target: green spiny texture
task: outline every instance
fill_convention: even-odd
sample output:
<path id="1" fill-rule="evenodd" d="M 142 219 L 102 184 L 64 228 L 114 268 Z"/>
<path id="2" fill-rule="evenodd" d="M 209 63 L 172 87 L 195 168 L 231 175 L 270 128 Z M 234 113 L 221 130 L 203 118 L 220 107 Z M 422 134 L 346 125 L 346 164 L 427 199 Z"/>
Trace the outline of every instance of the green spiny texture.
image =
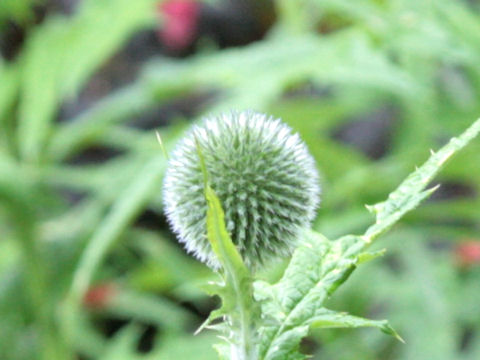
<path id="1" fill-rule="evenodd" d="M 289 255 L 295 247 L 301 230 L 309 226 L 319 202 L 320 188 L 314 161 L 300 137 L 281 121 L 253 111 L 227 113 L 205 119 L 202 124 L 194 127 L 172 153 L 164 183 L 164 198 L 167 216 L 172 227 L 188 251 L 213 268 L 218 268 L 219 263 L 206 237 L 206 216 L 207 204 L 205 199 L 203 176 L 198 155 L 197 142 L 205 159 L 205 164 L 211 186 L 219 198 L 224 209 L 227 230 L 248 267 L 253 268 L 264 263 L 267 259 Z"/>

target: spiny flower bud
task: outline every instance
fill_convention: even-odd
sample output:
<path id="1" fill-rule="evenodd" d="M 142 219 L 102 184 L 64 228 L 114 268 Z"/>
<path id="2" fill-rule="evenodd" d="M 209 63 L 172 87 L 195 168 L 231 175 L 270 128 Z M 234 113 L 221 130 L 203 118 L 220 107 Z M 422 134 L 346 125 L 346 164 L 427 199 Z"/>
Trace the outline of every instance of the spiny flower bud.
<path id="1" fill-rule="evenodd" d="M 298 134 L 292 134 L 292 130 L 280 121 L 252 111 L 230 113 L 205 119 L 202 124 L 193 128 L 175 149 L 170 159 L 164 183 L 164 198 L 167 217 L 172 227 L 189 252 L 193 252 L 197 258 L 214 268 L 220 266 L 206 236 L 206 213 L 207 205 L 204 193 L 204 180 L 197 150 L 197 142 L 200 147 L 204 158 L 210 184 L 222 203 L 224 211 L 227 230 L 245 262 L 251 268 L 263 263 L 269 258 L 289 255 L 296 245 L 301 229 L 309 225 L 315 214 L 320 195 L 319 180 L 314 161 Z"/>

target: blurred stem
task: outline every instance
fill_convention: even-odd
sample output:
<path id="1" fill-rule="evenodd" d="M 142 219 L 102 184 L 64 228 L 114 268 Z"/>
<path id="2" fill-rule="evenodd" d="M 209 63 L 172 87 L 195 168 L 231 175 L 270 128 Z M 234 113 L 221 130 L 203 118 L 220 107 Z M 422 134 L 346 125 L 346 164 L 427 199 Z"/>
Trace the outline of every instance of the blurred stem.
<path id="1" fill-rule="evenodd" d="M 34 211 L 30 205 L 29 200 L 34 197 L 29 195 L 18 183 L 12 184 L 11 179 L 0 179 L 0 199 L 5 200 L 9 207 L 22 250 L 25 273 L 24 274 L 24 280 L 26 284 L 27 292 L 32 304 L 31 308 L 34 315 L 39 341 L 38 345 L 39 349 L 40 359 L 45 360 L 66 360 L 72 358 L 65 347 L 61 337 L 56 328 L 54 318 L 54 307 L 50 300 L 47 284 L 47 278 L 41 253 L 35 240 L 35 220 Z"/>
<path id="2" fill-rule="evenodd" d="M 144 166 L 130 184 L 119 193 L 109 212 L 102 223 L 98 227 L 85 249 L 75 271 L 72 284 L 62 309 L 62 327 L 69 342 L 72 342 L 75 335 L 75 325 L 78 321 L 81 302 L 97 270 L 108 252 L 137 215 L 158 189 L 160 185 L 165 166 L 165 160 L 161 154 L 152 157 Z"/>
<path id="3" fill-rule="evenodd" d="M 57 335 L 54 322 L 52 308 L 48 300 L 48 294 L 45 270 L 42 263 L 39 252 L 35 243 L 34 230 L 34 226 L 33 222 L 27 221 L 28 217 L 24 214 L 15 214 L 17 225 L 18 235 L 21 241 L 25 272 L 25 280 L 32 303 L 32 306 L 38 328 L 40 344 L 41 359 L 48 360 L 56 359 L 61 360 L 66 359 L 64 355 L 64 351 L 61 347 L 61 342 Z"/>

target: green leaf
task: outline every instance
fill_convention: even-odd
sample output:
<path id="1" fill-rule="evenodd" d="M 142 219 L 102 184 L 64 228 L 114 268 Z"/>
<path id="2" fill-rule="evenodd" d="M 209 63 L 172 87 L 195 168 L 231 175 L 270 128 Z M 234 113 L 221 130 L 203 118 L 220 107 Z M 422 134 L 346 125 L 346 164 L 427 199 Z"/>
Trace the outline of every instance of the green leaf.
<path id="1" fill-rule="evenodd" d="M 33 5 L 37 5 L 42 3 L 42 0 L 2 0 L 0 3 L 0 27 L 2 30 L 8 20 L 23 23 L 33 20 L 34 16 L 34 9 Z"/>
<path id="2" fill-rule="evenodd" d="M 140 293 L 135 291 L 117 287 L 113 291 L 114 293 L 101 310 L 108 314 L 118 318 L 131 318 L 135 320 L 158 325 L 160 327 L 168 331 L 175 332 L 179 332 L 195 320 L 193 316 L 175 303 L 164 297 L 155 296 L 145 293 Z"/>
<path id="3" fill-rule="evenodd" d="M 244 47 L 225 50 L 208 55 L 204 54 L 176 62 L 162 57 L 149 65 L 136 83 L 115 92 L 75 118 L 58 126 L 58 132 L 52 135 L 52 142 L 47 150 L 50 158 L 60 159 L 92 142 L 109 130 L 112 123 L 124 122 L 136 114 L 159 105 L 161 102 L 179 95 L 207 89 L 222 89 L 224 96 L 207 108 L 206 113 L 246 108 L 266 109 L 287 90 L 292 86 L 310 79 L 321 86 L 332 85 L 377 89 L 388 94 L 394 94 L 407 98 L 413 98 L 419 91 L 419 86 L 410 75 L 397 66 L 392 65 L 389 60 L 367 36 L 347 31 L 335 33 L 327 37 L 319 37 L 308 34 L 284 38 L 276 37 Z M 332 141 L 328 146 L 335 146 Z"/>
<path id="4" fill-rule="evenodd" d="M 166 164 L 162 156 L 154 156 L 143 168 L 132 181 L 130 185 L 125 188 L 123 192 L 119 194 L 109 213 L 93 235 L 82 256 L 75 274 L 72 286 L 72 291 L 76 294 L 80 296 L 86 291 L 94 273 L 108 251 L 122 232 L 130 223 L 158 188 Z"/>
<path id="5" fill-rule="evenodd" d="M 369 251 L 359 254 L 358 259 L 358 263 L 359 265 L 377 258 L 378 257 L 380 257 L 384 255 L 386 251 L 386 249 L 381 249 L 381 250 L 370 252 Z"/>
<path id="6" fill-rule="evenodd" d="M 360 236 L 348 235 L 332 242 L 314 232 L 307 232 L 302 243 L 295 252 L 289 265 L 280 281 L 273 285 L 263 282 L 255 282 L 255 298 L 261 302 L 263 317 L 266 323 L 259 331 L 262 339 L 259 349 L 259 358 L 267 360 L 282 359 L 301 359 L 303 355 L 298 352 L 299 341 L 307 335 L 309 327 L 317 320 L 317 325 L 334 324 L 350 327 L 361 326 L 378 326 L 385 332 L 399 338 L 387 323 L 355 318 L 332 313 L 321 306 L 324 302 L 351 274 L 359 264 L 379 256 L 382 252 L 366 253 L 365 249 L 373 240 L 393 226 L 404 214 L 413 209 L 436 189 L 423 190 L 452 155 L 461 149 L 480 132 L 480 120 L 478 120 L 458 138 L 454 138 L 438 152 L 432 154 L 425 164 L 410 175 L 406 179 L 395 191 L 391 193 L 386 201 L 368 208 L 376 214 L 376 223 L 367 229 L 366 233 Z"/>
<path id="7" fill-rule="evenodd" d="M 66 299 L 63 304 L 62 326 L 67 338 L 71 338 L 73 334 L 73 326 L 77 320 L 78 310 L 80 302 L 98 269 L 108 252 L 141 210 L 158 189 L 166 164 L 162 155 L 156 155 L 151 158 L 134 177 L 129 185 L 119 193 L 109 212 L 93 234 L 80 259 L 73 276 L 73 280 Z"/>
<path id="8" fill-rule="evenodd" d="M 58 125 L 56 131 L 52 136 L 47 149 L 48 157 L 57 161 L 66 158 L 90 144 L 103 134 L 108 133 L 111 129 L 113 124 L 122 120 L 126 120 L 151 107 L 156 100 L 152 96 L 146 95 L 146 91 L 135 84 L 116 91 L 104 99 L 99 100 L 91 109 L 85 111 L 67 123 Z"/>
<path id="9" fill-rule="evenodd" d="M 132 324 L 120 330 L 110 342 L 104 352 L 103 356 L 101 356 L 101 360 L 137 360 L 142 358 L 139 353 L 136 352 L 135 348 L 138 341 L 141 335 L 141 330 L 138 325 Z"/>
<path id="10" fill-rule="evenodd" d="M 252 280 L 250 272 L 244 263 L 240 254 L 233 243 L 226 228 L 224 213 L 219 199 L 208 183 L 208 175 L 200 145 L 197 141 L 197 149 L 201 167 L 204 176 L 205 192 L 207 203 L 207 237 L 214 252 L 217 256 L 222 268 L 224 283 L 212 284 L 210 290 L 215 294 L 219 295 L 222 301 L 222 307 L 212 312 L 207 320 L 199 330 L 209 325 L 212 320 L 225 315 L 229 317 L 230 329 L 223 324 L 212 327 L 223 331 L 233 346 L 233 350 L 241 359 L 250 357 L 255 351 L 252 329 L 252 325 L 254 310 Z"/>
<path id="11" fill-rule="evenodd" d="M 402 338 L 398 334 L 388 323 L 386 320 L 372 320 L 354 316 L 344 313 L 329 310 L 324 308 L 321 312 L 310 320 L 310 326 L 313 328 L 348 328 L 371 327 L 379 328 L 383 332 L 396 338 L 400 341 L 404 342 Z"/>
<path id="12" fill-rule="evenodd" d="M 5 65 L 0 60 L 0 126 L 6 121 L 8 112 L 10 111 L 15 101 L 18 91 L 18 87 L 19 79 L 17 67 L 9 65 Z"/>
<path id="13" fill-rule="evenodd" d="M 228 275 L 232 277 L 239 277 L 239 282 L 243 282 L 244 280 L 249 278 L 249 272 L 242 259 L 240 254 L 233 243 L 226 229 L 223 211 L 218 198 L 210 186 L 207 186 L 206 191 L 206 197 L 208 206 L 207 213 L 207 236 L 214 251 L 222 264 L 223 268 Z"/>
<path id="14" fill-rule="evenodd" d="M 457 152 L 467 145 L 471 140 L 477 136 L 480 131 L 480 118 L 472 125 L 460 136 L 452 139 L 442 148 L 436 153 L 432 151 L 429 159 L 419 168 L 407 177 L 396 190 L 389 195 L 386 201 L 367 207 L 371 212 L 376 213 L 376 223 L 368 228 L 364 236 L 364 241 L 368 243 L 372 242 L 375 238 L 384 233 L 406 213 L 416 207 L 436 189 L 436 187 L 423 191 L 426 187 L 443 167 L 448 160 Z"/>
<path id="15" fill-rule="evenodd" d="M 303 241 L 295 252 L 289 265 L 280 281 L 276 284 L 272 285 L 262 282 L 255 282 L 255 298 L 262 303 L 262 316 L 267 323 L 259 330 L 262 341 L 259 348 L 260 358 L 270 360 L 287 358 L 298 359 L 302 358 L 297 350 L 301 339 L 307 335 L 311 320 L 325 311 L 321 306 L 334 290 L 345 281 L 354 269 L 358 261 L 358 257 L 354 255 L 347 256 L 351 246 L 357 243 L 354 238 L 349 238 L 344 241 L 331 242 L 320 234 L 310 231 L 305 234 Z"/>
<path id="16" fill-rule="evenodd" d="M 250 322 L 248 313 L 252 307 L 253 292 L 250 273 L 243 262 L 226 229 L 224 218 L 224 214 L 218 198 L 208 184 L 205 191 L 208 206 L 207 211 L 207 235 L 211 245 L 223 268 L 225 280 L 218 283 L 211 283 L 206 290 L 211 295 L 218 295 L 222 301 L 222 307 L 212 312 L 207 320 L 197 331 L 197 333 L 209 325 L 212 321 L 225 315 L 232 317 L 238 325 L 245 321 Z"/>
<path id="17" fill-rule="evenodd" d="M 72 17 L 52 16 L 41 26 L 35 29 L 27 41 L 21 60 L 22 70 L 21 74 L 18 135 L 17 139 L 22 157 L 27 160 L 38 161 L 51 131 L 52 122 L 60 103 L 68 97 L 75 96 L 92 73 L 110 56 L 116 51 L 133 32 L 152 23 L 154 19 L 154 0 L 131 1 L 127 0 L 108 0 L 100 2 L 89 0 L 81 3 L 77 12 Z M 116 10 L 112 18 L 112 9 Z"/>

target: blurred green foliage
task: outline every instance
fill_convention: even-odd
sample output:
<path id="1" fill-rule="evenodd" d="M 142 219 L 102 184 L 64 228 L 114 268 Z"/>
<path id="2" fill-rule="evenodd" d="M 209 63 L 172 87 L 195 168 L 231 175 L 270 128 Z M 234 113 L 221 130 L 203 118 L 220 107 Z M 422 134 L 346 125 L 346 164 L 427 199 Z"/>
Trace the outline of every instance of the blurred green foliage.
<path id="1" fill-rule="evenodd" d="M 161 183 L 166 161 L 152 131 L 130 126 L 133 118 L 192 97 L 208 97 L 187 119 L 174 119 L 159 129 L 167 149 L 171 149 L 190 120 L 196 122 L 204 113 L 251 108 L 281 117 L 303 136 L 323 173 L 323 202 L 314 228 L 330 237 L 364 231 L 372 219 L 363 205 L 380 201 L 416 166 L 428 158 L 427 148 L 437 148 L 480 115 L 480 4 L 476 1 L 445 0 L 429 1 L 407 0 L 275 0 L 276 20 L 264 39 L 242 47 L 222 49 L 200 45 L 196 54 L 180 59 L 159 55 L 144 65 L 136 80 L 104 97 L 68 120 L 57 121 L 65 104 L 74 100 L 98 71 L 138 32 L 157 27 L 156 0 L 82 0 L 72 15 L 48 14 L 44 21 L 35 25 L 33 5 L 42 1 L 0 1 L 0 32 L 10 20 L 26 25 L 25 41 L 14 60 L 0 59 L 0 341 L 0 359 L 73 359 L 76 353 L 87 359 L 213 359 L 214 336 L 207 332 L 194 338 L 191 334 L 215 305 L 202 293 L 201 286 L 212 274 L 180 249 L 162 219 Z M 315 331 L 303 347 L 316 358 L 343 359 L 480 359 L 480 266 L 460 267 L 454 253 L 455 246 L 466 239 L 480 240 L 480 143 L 475 141 L 442 172 L 440 193 L 405 219 L 379 246 L 388 248 L 387 256 L 360 269 L 349 283 L 330 300 L 329 307 L 372 318 L 388 318 L 408 344 L 403 345 L 374 331 Z M 115 149 L 119 154 L 108 161 L 84 163 L 73 161 L 93 147 Z M 156 228 L 141 226 L 142 213 L 156 213 Z M 264 274 L 265 279 L 278 277 L 281 268 Z M 112 334 L 112 321 L 121 329 Z M 72 194 L 81 194 L 78 201 L 71 201 Z"/>

